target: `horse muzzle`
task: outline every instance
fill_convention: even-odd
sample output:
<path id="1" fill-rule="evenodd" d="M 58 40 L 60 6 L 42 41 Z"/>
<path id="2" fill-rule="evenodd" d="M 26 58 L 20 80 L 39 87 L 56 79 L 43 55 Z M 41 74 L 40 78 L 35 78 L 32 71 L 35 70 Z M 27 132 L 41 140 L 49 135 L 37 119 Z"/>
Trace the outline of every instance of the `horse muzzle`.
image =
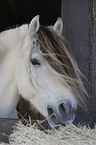
<path id="1" fill-rule="evenodd" d="M 48 110 L 48 115 L 49 117 L 48 122 L 50 126 L 56 126 L 60 124 L 69 124 L 69 123 L 74 121 L 75 117 L 76 108 L 77 108 L 75 104 L 75 106 L 69 101 L 65 102 L 62 102 L 58 104 L 57 108 L 51 107 L 49 105 Z"/>

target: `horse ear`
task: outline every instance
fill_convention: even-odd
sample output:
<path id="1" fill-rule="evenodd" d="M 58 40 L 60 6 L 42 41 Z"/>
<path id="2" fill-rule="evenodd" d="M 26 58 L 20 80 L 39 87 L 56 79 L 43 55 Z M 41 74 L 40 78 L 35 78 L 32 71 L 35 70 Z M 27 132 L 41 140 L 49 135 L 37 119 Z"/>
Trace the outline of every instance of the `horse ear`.
<path id="1" fill-rule="evenodd" d="M 30 24 L 29 25 L 29 35 L 30 37 L 34 37 L 37 32 L 39 29 L 39 24 L 40 26 L 39 21 L 39 15 L 36 16 L 32 19 Z"/>
<path id="2" fill-rule="evenodd" d="M 63 23 L 61 18 L 59 17 L 53 27 L 53 30 L 56 31 L 57 34 L 60 35 L 62 34 L 63 28 Z"/>

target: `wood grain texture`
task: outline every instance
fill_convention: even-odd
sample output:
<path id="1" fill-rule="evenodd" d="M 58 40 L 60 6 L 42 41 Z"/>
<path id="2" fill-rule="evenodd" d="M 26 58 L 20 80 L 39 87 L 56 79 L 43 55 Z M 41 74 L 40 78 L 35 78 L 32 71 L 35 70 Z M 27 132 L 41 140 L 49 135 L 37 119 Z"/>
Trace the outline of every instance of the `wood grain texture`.
<path id="1" fill-rule="evenodd" d="M 64 0 L 63 3 L 63 10 L 62 15 L 64 23 L 64 31 L 63 33 L 65 37 L 69 42 L 72 50 L 75 56 L 78 63 L 80 69 L 83 73 L 89 82 L 84 81 L 85 86 L 89 95 L 90 99 L 89 98 L 90 103 L 88 104 L 89 112 L 90 113 L 86 112 L 84 114 L 84 110 L 80 111 L 79 109 L 79 116 L 77 112 L 77 117 L 78 123 L 81 119 L 82 120 L 85 122 L 90 122 L 90 126 L 93 127 L 96 122 L 96 80 L 96 31 L 96 23 L 94 17 L 94 12 L 96 15 L 96 0 L 85 0 L 87 1 L 81 0 Z"/>

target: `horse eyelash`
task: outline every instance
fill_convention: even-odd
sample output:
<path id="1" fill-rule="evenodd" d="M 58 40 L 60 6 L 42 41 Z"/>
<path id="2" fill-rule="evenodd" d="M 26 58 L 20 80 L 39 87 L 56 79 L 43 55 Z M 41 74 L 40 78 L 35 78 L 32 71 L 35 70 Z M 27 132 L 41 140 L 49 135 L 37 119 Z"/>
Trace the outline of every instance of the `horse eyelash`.
<path id="1" fill-rule="evenodd" d="M 35 66 L 36 65 L 40 66 L 41 64 L 38 59 L 34 59 L 36 58 L 32 59 L 31 57 L 30 62 Z"/>

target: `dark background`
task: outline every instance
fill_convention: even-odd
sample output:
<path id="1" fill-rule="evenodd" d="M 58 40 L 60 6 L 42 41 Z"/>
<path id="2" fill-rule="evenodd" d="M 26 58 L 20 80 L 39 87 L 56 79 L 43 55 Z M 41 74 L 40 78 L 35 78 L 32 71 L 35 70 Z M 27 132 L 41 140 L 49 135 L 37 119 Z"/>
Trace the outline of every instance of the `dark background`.
<path id="1" fill-rule="evenodd" d="M 27 23 L 30 23 L 31 20 L 34 16 L 39 15 L 40 15 L 40 21 L 41 25 L 45 25 L 54 24 L 57 18 L 61 16 L 61 1 L 59 0 L 0 0 L 0 31 L 4 30 L 13 26 L 20 25 Z"/>

